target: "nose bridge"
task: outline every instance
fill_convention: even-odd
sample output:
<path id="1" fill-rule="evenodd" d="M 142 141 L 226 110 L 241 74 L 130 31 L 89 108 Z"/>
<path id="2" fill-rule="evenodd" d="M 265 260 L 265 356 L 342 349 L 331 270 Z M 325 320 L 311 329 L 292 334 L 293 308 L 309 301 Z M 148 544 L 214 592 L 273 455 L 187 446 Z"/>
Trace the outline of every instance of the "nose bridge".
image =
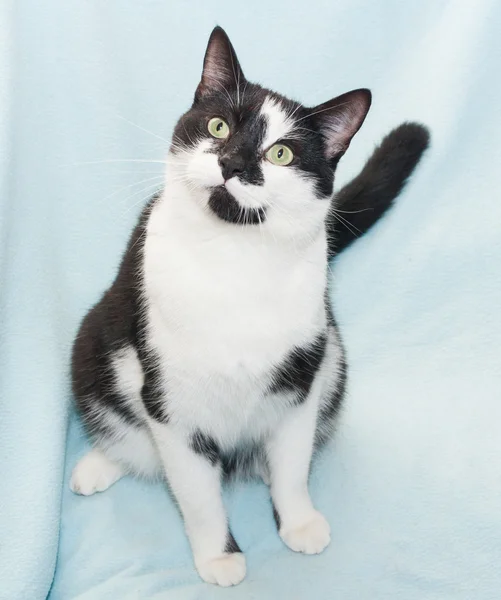
<path id="1" fill-rule="evenodd" d="M 244 157 L 245 153 L 243 147 L 239 144 L 229 142 L 221 153 L 219 158 L 220 162 L 227 162 L 229 161 L 237 163 L 241 163 L 245 162 Z"/>
<path id="2" fill-rule="evenodd" d="M 242 123 L 238 129 L 227 139 L 219 155 L 219 163 L 224 179 L 227 180 L 235 176 L 244 177 L 244 179 L 252 173 L 255 173 L 257 165 L 257 151 L 256 153 L 257 142 L 255 132 L 250 123 Z"/>
<path id="3" fill-rule="evenodd" d="M 223 178 L 228 179 L 244 172 L 249 165 L 249 161 L 251 158 L 250 148 L 251 140 L 247 139 L 243 131 L 237 131 L 226 143 L 222 152 L 219 157 L 219 164 L 222 170 Z"/>
<path id="4" fill-rule="evenodd" d="M 224 149 L 223 154 L 229 158 L 233 159 L 246 154 L 246 151 L 249 141 L 243 132 L 236 132 L 227 142 Z"/>

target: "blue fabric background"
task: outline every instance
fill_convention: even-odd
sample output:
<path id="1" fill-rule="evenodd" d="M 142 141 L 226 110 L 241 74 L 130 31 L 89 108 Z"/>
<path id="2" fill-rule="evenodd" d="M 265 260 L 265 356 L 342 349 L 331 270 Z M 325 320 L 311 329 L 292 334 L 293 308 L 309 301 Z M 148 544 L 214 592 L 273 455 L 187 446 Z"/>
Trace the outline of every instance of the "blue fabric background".
<path id="1" fill-rule="evenodd" d="M 501 370 L 501 196 L 500 43 L 501 5 L 493 0 L 400 2 L 356 0 L 284 2 L 78 1 L 3 0 L 0 4 L 0 514 L 0 599 L 14 600 L 44 599 L 52 585 L 51 599 L 238 598 L 338 598 L 344 600 L 500 599 L 501 591 Z M 199 76 L 207 37 L 216 22 L 224 26 L 233 39 L 247 76 L 313 105 L 355 87 L 370 86 L 375 100 L 368 119 L 339 168 L 338 185 L 355 175 L 379 138 L 403 119 L 420 119 L 432 128 L 434 145 L 395 209 L 373 232 L 350 249 L 334 267 L 332 297 L 348 348 L 351 370 L 348 398 L 336 440 L 322 456 L 313 474 L 312 494 L 332 522 L 333 545 L 319 557 L 294 556 L 278 539 L 264 485 L 243 485 L 227 492 L 232 529 L 248 557 L 249 574 L 244 584 L 230 591 L 207 586 L 197 578 L 175 506 L 163 487 L 124 479 L 104 494 L 89 498 L 74 497 L 68 490 L 68 473 L 87 446 L 78 424 L 73 421 L 65 451 L 69 407 L 68 354 L 79 319 L 112 278 L 132 224 L 163 165 L 115 160 L 162 160 L 167 144 L 127 121 L 168 139 L 177 116 L 188 107 Z"/>

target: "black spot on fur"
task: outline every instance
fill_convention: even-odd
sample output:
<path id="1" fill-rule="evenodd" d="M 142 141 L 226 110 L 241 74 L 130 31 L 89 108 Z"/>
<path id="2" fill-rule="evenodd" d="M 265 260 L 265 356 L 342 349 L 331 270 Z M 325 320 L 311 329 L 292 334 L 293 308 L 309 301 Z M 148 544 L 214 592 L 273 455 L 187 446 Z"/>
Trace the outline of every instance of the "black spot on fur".
<path id="1" fill-rule="evenodd" d="M 209 206 L 216 215 L 223 220 L 230 223 L 242 225 L 257 225 L 264 222 L 266 218 L 266 212 L 265 208 L 243 208 L 231 194 L 223 187 L 217 187 L 212 192 L 209 201 Z"/>
<path id="2" fill-rule="evenodd" d="M 343 356 L 340 362 L 339 367 L 340 371 L 336 389 L 330 396 L 327 403 L 324 404 L 320 409 L 318 418 L 322 421 L 331 421 L 338 415 L 346 389 L 347 375 L 347 364 Z"/>
<path id="3" fill-rule="evenodd" d="M 266 461 L 266 452 L 262 442 L 253 442 L 241 444 L 228 451 L 221 453 L 221 457 L 224 477 L 228 479 L 237 474 L 240 477 L 246 478 L 247 477 L 251 478 L 255 477 L 259 466 Z"/>
<path id="4" fill-rule="evenodd" d="M 150 350 L 144 350 L 142 354 L 142 363 L 144 367 L 144 383 L 141 392 L 143 403 L 149 415 L 157 421 L 166 424 L 169 420 L 169 416 L 167 410 L 167 398 L 162 379 L 160 361 L 159 357 L 155 353 Z"/>
<path id="5" fill-rule="evenodd" d="M 224 551 L 224 553 L 228 554 L 237 553 L 241 553 L 241 550 L 239 546 L 231 532 L 231 531 L 228 530 L 226 545 Z"/>
<path id="6" fill-rule="evenodd" d="M 212 465 L 216 465 L 219 460 L 220 456 L 219 448 L 215 440 L 210 436 L 204 434 L 198 430 L 192 435 L 191 442 L 191 447 L 196 453 L 205 457 Z"/>
<path id="7" fill-rule="evenodd" d="M 302 403 L 306 399 L 316 373 L 320 366 L 324 356 L 327 338 L 325 332 L 318 335 L 314 341 L 307 346 L 291 350 L 283 364 L 276 368 L 272 376 L 273 383 L 269 389 L 270 393 L 291 392 L 296 392 L 296 403 Z"/>
<path id="8" fill-rule="evenodd" d="M 325 299 L 325 305 L 329 328 L 335 330 L 337 339 L 338 349 L 341 353 L 338 364 L 339 374 L 334 391 L 326 398 L 324 398 L 317 416 L 317 425 L 315 435 L 315 450 L 319 450 L 332 436 L 337 418 L 341 409 L 346 391 L 347 377 L 347 364 L 344 346 L 334 317 L 330 305 L 328 295 L 326 290 Z"/>

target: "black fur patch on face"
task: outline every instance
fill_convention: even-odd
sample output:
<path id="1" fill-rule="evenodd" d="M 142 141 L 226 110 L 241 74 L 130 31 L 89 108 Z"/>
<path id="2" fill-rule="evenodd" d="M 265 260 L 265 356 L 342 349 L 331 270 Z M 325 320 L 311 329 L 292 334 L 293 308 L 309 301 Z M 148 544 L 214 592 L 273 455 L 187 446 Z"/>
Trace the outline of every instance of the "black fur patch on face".
<path id="1" fill-rule="evenodd" d="M 240 91 L 215 91 L 194 102 L 192 108 L 182 116 L 175 128 L 173 138 L 174 146 L 172 150 L 176 152 L 176 147 L 187 148 L 193 147 L 202 140 L 209 140 L 213 143 L 211 150 L 217 157 L 223 173 L 225 164 L 234 163 L 238 172 L 234 174 L 244 183 L 255 185 L 262 185 L 264 181 L 261 165 L 263 159 L 260 149 L 265 131 L 265 120 L 259 112 L 268 92 L 260 86 L 248 83 L 246 87 L 242 85 Z M 214 116 L 225 120 L 229 127 L 230 133 L 226 139 L 216 139 L 208 132 L 208 123 Z"/>
<path id="2" fill-rule="evenodd" d="M 243 183 L 255 185 L 263 185 L 264 181 L 261 164 L 262 158 L 259 150 L 262 144 L 266 124 L 264 118 L 255 110 L 242 108 L 237 118 L 231 118 L 230 127 L 231 134 L 218 149 L 218 159 L 225 179 L 229 179 L 232 173 L 225 174 L 227 165 L 233 165 L 238 168 L 239 172 L 235 174 Z"/>
<path id="3" fill-rule="evenodd" d="M 324 357 L 327 339 L 326 334 L 323 333 L 318 335 L 312 343 L 305 347 L 295 348 L 291 350 L 282 365 L 276 368 L 272 376 L 273 382 L 269 389 L 269 393 L 281 393 L 294 392 L 296 395 L 296 403 L 300 404 L 305 401 L 310 390 L 314 377 L 320 366 Z"/>
<path id="4" fill-rule="evenodd" d="M 216 465 L 219 461 L 220 453 L 219 448 L 215 440 L 210 436 L 203 434 L 199 429 L 192 434 L 190 445 L 193 451 L 205 457 L 212 465 Z"/>
<path id="5" fill-rule="evenodd" d="M 237 553 L 241 553 L 241 550 L 236 541 L 230 530 L 228 530 L 227 539 L 226 544 L 224 549 L 224 553 L 228 554 Z"/>
<path id="6" fill-rule="evenodd" d="M 212 211 L 221 219 L 229 223 L 244 225 L 257 225 L 261 222 L 262 224 L 266 218 L 266 208 L 255 209 L 255 208 L 242 207 L 232 195 L 222 186 L 214 189 L 211 193 L 208 204 Z"/>

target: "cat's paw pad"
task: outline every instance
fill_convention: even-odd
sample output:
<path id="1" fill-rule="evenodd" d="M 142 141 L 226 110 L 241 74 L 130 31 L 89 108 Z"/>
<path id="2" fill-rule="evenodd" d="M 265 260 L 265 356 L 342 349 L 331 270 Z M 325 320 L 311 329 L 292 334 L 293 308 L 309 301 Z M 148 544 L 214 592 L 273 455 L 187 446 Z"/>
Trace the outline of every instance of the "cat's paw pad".
<path id="1" fill-rule="evenodd" d="M 239 584 L 244 579 L 246 572 L 246 562 L 243 553 L 231 553 L 197 564 L 197 569 L 201 578 L 208 583 L 215 584 L 223 587 L 227 587 Z"/>
<path id="2" fill-rule="evenodd" d="M 75 493 L 81 495 L 88 496 L 98 492 L 104 491 L 124 475 L 124 473 L 120 465 L 114 463 L 98 450 L 92 450 L 79 461 L 73 470 L 70 482 L 70 489 Z"/>
<path id="3" fill-rule="evenodd" d="M 291 550 L 308 554 L 317 554 L 322 552 L 330 543 L 330 528 L 329 524 L 323 515 L 316 511 L 313 515 L 306 520 L 304 524 L 287 529 L 281 529 L 280 535 L 284 542 Z"/>

